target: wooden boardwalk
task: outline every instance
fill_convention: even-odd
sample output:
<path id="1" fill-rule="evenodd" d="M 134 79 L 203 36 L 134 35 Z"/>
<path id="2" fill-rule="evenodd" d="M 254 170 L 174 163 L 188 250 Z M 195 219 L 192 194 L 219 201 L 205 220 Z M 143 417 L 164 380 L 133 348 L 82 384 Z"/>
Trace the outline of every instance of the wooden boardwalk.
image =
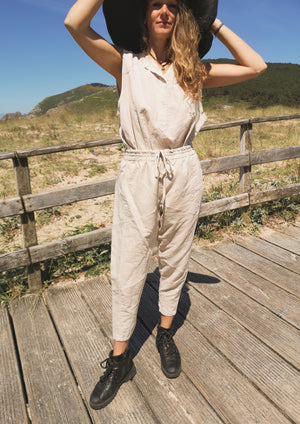
<path id="1" fill-rule="evenodd" d="M 132 339 L 131 348 L 135 356 L 137 374 L 133 380 L 123 385 L 114 401 L 102 411 L 92 411 L 88 405 L 89 395 L 101 373 L 99 363 L 106 358 L 110 348 L 111 314 L 110 282 L 103 276 L 76 283 L 55 286 L 47 290 L 42 299 L 30 294 L 11 304 L 9 309 L 2 305 L 0 309 L 0 424 L 39 424 L 133 423 L 194 424 L 275 424 L 300 423 L 300 341 L 299 337 L 300 317 L 300 224 L 281 229 L 264 232 L 260 238 L 238 238 L 234 241 L 223 241 L 208 248 L 195 246 L 190 263 L 190 272 L 180 300 L 179 311 L 176 317 L 176 340 L 181 353 L 183 372 L 177 380 L 167 380 L 161 372 L 159 358 L 155 346 L 155 327 L 158 319 L 157 292 L 159 277 L 154 260 L 143 292 L 136 329 Z"/>

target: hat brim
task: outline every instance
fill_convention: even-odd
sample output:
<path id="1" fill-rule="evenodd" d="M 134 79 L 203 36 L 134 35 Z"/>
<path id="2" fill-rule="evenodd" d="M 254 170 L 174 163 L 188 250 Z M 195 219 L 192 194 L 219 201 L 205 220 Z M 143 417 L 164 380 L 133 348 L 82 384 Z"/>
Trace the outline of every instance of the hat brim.
<path id="1" fill-rule="evenodd" d="M 140 25 L 140 16 L 141 10 L 146 8 L 147 0 L 105 0 L 103 4 L 103 11 L 107 26 L 108 31 L 114 44 L 122 48 L 138 53 L 141 51 L 140 41 L 142 37 L 142 33 Z M 185 4 L 190 8 L 194 15 L 199 27 L 201 34 L 201 38 L 198 49 L 200 58 L 206 55 L 211 48 L 213 37 L 210 32 L 210 28 L 216 16 L 217 12 L 218 0 L 184 0 Z"/>

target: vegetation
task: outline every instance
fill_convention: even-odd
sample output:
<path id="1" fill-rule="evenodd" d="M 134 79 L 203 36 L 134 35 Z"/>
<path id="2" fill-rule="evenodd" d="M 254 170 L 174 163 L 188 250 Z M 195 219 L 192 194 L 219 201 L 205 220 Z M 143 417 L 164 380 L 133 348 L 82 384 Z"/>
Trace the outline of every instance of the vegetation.
<path id="1" fill-rule="evenodd" d="M 0 152 L 26 148 L 60 144 L 83 140 L 98 139 L 118 135 L 117 98 L 117 88 L 88 84 L 57 96 L 53 96 L 41 102 L 36 117 L 24 117 L 10 121 L 0 122 Z M 262 116 L 298 113 L 299 95 L 299 65 L 283 64 L 269 64 L 268 71 L 257 79 L 231 87 L 205 90 L 203 102 L 209 123 Z M 122 145 L 81 150 L 29 158 L 33 192 L 45 191 L 55 187 L 114 177 L 117 172 Z M 59 237 L 64 237 L 111 225 L 112 199 L 108 197 L 43 210 L 36 213 L 39 243 L 47 242 Z M 237 231 L 257 234 L 261 226 L 272 220 L 293 220 L 299 212 L 299 197 L 295 197 L 240 210 L 231 211 L 200 219 L 196 231 L 196 238 L 212 241 Z M 95 275 L 109 270 L 110 244 L 46 261 L 41 265 L 45 288 L 51 283 L 67 278 L 77 278 L 83 275 Z M 299 145 L 299 119 L 253 125 L 253 150 Z M 194 147 L 201 160 L 239 153 L 239 127 L 221 130 L 202 132 L 194 140 Z M 299 160 L 291 160 L 252 167 L 252 190 L 260 190 L 275 186 L 290 184 L 300 180 Z M 232 170 L 221 174 L 204 176 L 205 187 L 204 201 L 214 200 L 238 193 L 238 171 Z M 0 273 L 0 300 L 7 301 L 27 291 L 25 268 Z M 16 217 L 0 219 L 0 254 L 22 248 L 20 218 Z M 0 199 L 16 196 L 13 170 L 11 160 L 1 160 L 0 165 Z"/>

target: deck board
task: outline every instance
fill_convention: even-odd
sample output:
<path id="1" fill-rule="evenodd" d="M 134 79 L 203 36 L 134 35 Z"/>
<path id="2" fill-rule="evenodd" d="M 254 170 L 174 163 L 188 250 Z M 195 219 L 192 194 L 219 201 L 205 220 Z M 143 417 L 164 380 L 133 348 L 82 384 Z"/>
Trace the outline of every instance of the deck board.
<path id="1" fill-rule="evenodd" d="M 27 424 L 28 420 L 25 400 L 23 394 L 22 386 L 14 343 L 7 310 L 4 305 L 0 305 L 0 376 L 0 422 L 7 424 Z"/>
<path id="2" fill-rule="evenodd" d="M 161 371 L 159 357 L 155 347 L 155 339 L 139 320 L 130 345 L 132 352 L 136 355 L 134 359 L 138 372 L 134 380 L 143 394 L 159 421 L 163 423 L 169 422 L 171 416 L 173 424 L 191 423 L 195 423 L 218 424 L 222 422 L 197 389 L 193 385 L 187 375 L 183 373 L 178 379 L 173 380 L 169 380 L 164 377 Z M 98 319 L 101 326 L 108 335 L 111 331 L 111 291 L 110 286 L 106 280 L 104 278 L 92 280 L 90 284 L 81 284 L 80 287 L 84 297 Z"/>
<path id="3" fill-rule="evenodd" d="M 62 341 L 68 354 L 69 360 L 82 390 L 84 397 L 88 402 L 89 396 L 93 388 L 103 371 L 100 367 L 100 362 L 107 358 L 110 348 L 110 344 L 109 340 L 102 332 L 100 327 L 84 301 L 78 292 L 75 287 L 71 286 L 63 289 L 55 288 L 48 291 L 47 298 L 51 312 L 55 321 Z M 122 386 L 117 396 L 112 403 L 105 408 L 99 411 L 89 409 L 95 423 L 114 423 L 118 422 L 127 423 L 141 423 L 146 422 L 150 424 L 156 422 L 147 404 L 137 388 L 134 382 L 130 381 Z"/>
<path id="4" fill-rule="evenodd" d="M 60 344 L 44 303 L 42 299 L 36 301 L 36 296 L 30 295 L 13 302 L 10 309 L 16 334 L 28 398 L 30 416 L 32 423 L 46 424 L 85 422 L 89 419 L 85 408 Z"/>
<path id="5" fill-rule="evenodd" d="M 175 322 L 175 338 L 182 357 L 182 372 L 179 378 L 170 381 L 163 375 L 155 345 L 156 325 L 159 317 L 158 304 L 159 274 L 155 257 L 151 262 L 138 313 L 137 325 L 130 344 L 138 374 L 133 380 L 123 385 L 112 403 L 100 411 L 91 410 L 88 405 L 90 393 L 102 372 L 100 362 L 106 358 L 111 347 L 111 286 L 107 276 L 101 276 L 78 282 L 59 284 L 48 289 L 42 297 L 28 295 L 12 303 L 8 308 L 2 305 L 0 309 L 1 342 L 0 351 L 1 402 L 0 421 L 5 423 L 60 424 L 119 424 L 223 424 L 277 424 L 300 423 L 300 346 L 299 329 L 300 283 L 298 271 L 300 226 L 293 225 L 262 233 L 260 238 L 239 239 L 214 243 L 209 248 L 195 245 L 190 262 L 188 280 L 183 289 Z"/>

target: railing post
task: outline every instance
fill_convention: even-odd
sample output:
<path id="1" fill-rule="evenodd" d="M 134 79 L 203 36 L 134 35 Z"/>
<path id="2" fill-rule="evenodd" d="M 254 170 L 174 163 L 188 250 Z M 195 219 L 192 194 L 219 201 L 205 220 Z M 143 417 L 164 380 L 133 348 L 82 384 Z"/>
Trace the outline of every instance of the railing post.
<path id="1" fill-rule="evenodd" d="M 252 150 L 252 123 L 251 123 L 241 125 L 240 140 L 240 153 L 247 153 L 251 154 Z M 242 167 L 240 169 L 240 178 L 239 193 L 250 193 L 251 189 L 251 164 L 250 166 Z"/>
<path id="2" fill-rule="evenodd" d="M 21 197 L 26 194 L 31 194 L 31 189 L 30 176 L 28 164 L 28 160 L 26 157 L 22 158 L 16 156 L 13 160 L 14 169 L 15 173 L 15 178 L 17 190 L 17 194 Z M 21 222 L 23 237 L 24 249 L 38 244 L 37 237 L 34 213 L 32 212 L 27 213 L 23 203 L 24 212 L 21 216 Z M 42 283 L 41 272 L 39 263 L 38 263 L 28 265 L 27 269 L 28 273 L 28 285 L 30 290 L 33 291 L 40 289 L 42 287 Z"/>

